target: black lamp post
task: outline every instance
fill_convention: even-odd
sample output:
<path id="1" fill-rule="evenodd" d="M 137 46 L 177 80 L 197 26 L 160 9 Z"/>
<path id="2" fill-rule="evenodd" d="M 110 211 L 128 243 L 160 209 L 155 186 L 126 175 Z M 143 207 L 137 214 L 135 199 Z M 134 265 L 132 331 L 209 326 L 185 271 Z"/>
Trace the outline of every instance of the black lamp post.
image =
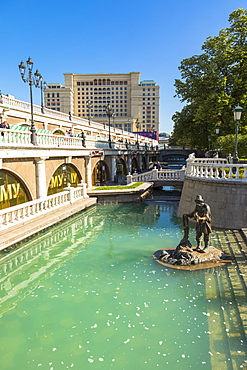
<path id="1" fill-rule="evenodd" d="M 135 123 L 136 127 L 138 133 L 140 126 L 140 124 L 137 118 Z M 139 135 L 137 132 L 137 147 L 139 150 Z"/>
<path id="2" fill-rule="evenodd" d="M 111 139 L 110 126 L 111 128 L 110 123 L 110 119 L 113 115 L 114 114 L 110 104 L 108 103 L 106 107 L 105 106 L 106 115 L 108 116 L 109 122 L 109 145 L 110 149 L 112 147 L 111 144 Z"/>
<path id="3" fill-rule="evenodd" d="M 43 92 L 45 88 L 46 90 L 47 84 L 46 82 L 43 82 L 43 78 L 41 74 L 40 74 L 38 70 L 36 70 L 35 74 L 33 75 L 35 75 L 37 80 L 39 81 L 39 85 L 36 87 L 40 87 L 41 93 L 41 111 L 44 115 L 44 103 Z"/>
<path id="4" fill-rule="evenodd" d="M 20 64 L 18 67 L 23 81 L 28 83 L 30 87 L 30 95 L 31 115 L 31 130 L 30 128 L 31 134 L 31 142 L 33 145 L 37 145 L 37 141 L 36 130 L 34 123 L 33 114 L 33 103 L 32 88 L 33 84 L 36 87 L 40 87 L 40 82 L 41 82 L 40 78 L 42 78 L 42 77 L 38 71 L 37 69 L 33 75 L 32 71 L 33 67 L 33 62 L 30 57 L 29 57 L 26 63 L 27 63 L 28 73 L 26 78 L 25 75 L 26 65 L 25 65 L 22 60 Z"/>
<path id="5" fill-rule="evenodd" d="M 238 105 L 233 110 L 234 114 L 235 126 L 235 147 L 234 151 L 233 162 L 234 164 L 238 163 L 238 149 L 237 151 L 238 143 L 238 127 L 242 112 L 243 112 L 243 108 L 242 107 Z"/>
<path id="6" fill-rule="evenodd" d="M 93 104 L 89 99 L 86 103 L 88 109 L 88 113 L 89 119 L 88 117 L 89 127 L 91 123 L 91 110 L 93 106 Z"/>

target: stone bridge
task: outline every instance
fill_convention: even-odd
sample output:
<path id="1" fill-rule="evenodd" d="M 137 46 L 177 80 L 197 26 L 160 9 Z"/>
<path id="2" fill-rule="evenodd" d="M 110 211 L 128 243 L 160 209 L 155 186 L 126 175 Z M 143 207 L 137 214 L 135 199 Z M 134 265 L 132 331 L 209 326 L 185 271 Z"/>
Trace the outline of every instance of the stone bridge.
<path id="1" fill-rule="evenodd" d="M 131 183 L 132 182 L 152 182 L 154 183 L 154 187 L 169 186 L 183 185 L 185 173 L 185 169 L 177 170 L 166 170 L 162 169 L 158 170 L 157 168 L 153 169 L 153 170 L 139 174 L 135 173 L 132 175 L 127 175 L 127 184 Z"/>

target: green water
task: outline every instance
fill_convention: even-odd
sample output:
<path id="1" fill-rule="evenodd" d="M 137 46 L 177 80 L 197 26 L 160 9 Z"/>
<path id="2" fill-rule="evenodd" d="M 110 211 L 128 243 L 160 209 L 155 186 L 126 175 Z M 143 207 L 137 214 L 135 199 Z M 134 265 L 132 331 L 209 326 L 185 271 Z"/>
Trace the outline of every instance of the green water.
<path id="1" fill-rule="evenodd" d="M 52 369 L 56 370 L 65 369 L 154 369 L 158 367 L 175 370 L 198 369 L 223 369 L 246 368 L 246 343 L 242 323 L 238 315 L 238 306 L 233 294 L 226 267 L 191 272 L 175 270 L 163 267 L 152 259 L 153 252 L 163 247 L 175 247 L 181 238 L 182 230 L 180 219 L 176 215 L 178 203 L 147 203 L 96 206 L 76 215 L 22 244 L 21 248 L 0 259 L 1 306 L 0 311 L 0 366 L 2 370 Z M 229 295 L 223 299 L 219 289 L 229 290 Z M 215 233 L 212 239 L 215 244 L 220 243 Z M 190 240 L 194 238 L 194 231 L 190 231 Z"/>

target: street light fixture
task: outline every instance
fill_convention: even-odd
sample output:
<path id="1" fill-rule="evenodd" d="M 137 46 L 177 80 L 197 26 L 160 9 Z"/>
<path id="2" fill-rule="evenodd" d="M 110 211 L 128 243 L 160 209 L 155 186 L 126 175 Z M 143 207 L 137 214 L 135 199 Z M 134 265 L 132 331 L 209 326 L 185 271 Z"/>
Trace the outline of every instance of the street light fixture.
<path id="1" fill-rule="evenodd" d="M 88 100 L 86 103 L 88 109 L 88 113 L 89 119 L 88 118 L 89 125 L 90 127 L 91 122 L 90 124 L 91 120 L 91 110 L 93 106 L 93 105 L 92 101 Z"/>
<path id="2" fill-rule="evenodd" d="M 138 120 L 138 118 L 137 118 L 135 123 L 137 131 L 137 147 L 139 150 L 139 136 L 138 131 L 139 133 L 140 124 Z"/>
<path id="3" fill-rule="evenodd" d="M 35 76 L 37 80 L 38 82 L 39 80 L 39 85 L 36 87 L 40 87 L 41 93 L 41 111 L 44 115 L 44 105 L 43 92 L 46 88 L 47 87 L 47 83 L 45 82 L 43 82 L 43 78 L 41 74 L 39 73 L 38 69 L 37 69 L 34 75 L 35 75 Z"/>
<path id="4" fill-rule="evenodd" d="M 218 124 L 215 128 L 215 131 L 216 135 L 219 135 L 220 130 L 220 126 Z"/>
<path id="5" fill-rule="evenodd" d="M 106 107 L 105 106 L 106 115 L 108 116 L 109 122 L 109 145 L 110 149 L 112 147 L 111 144 L 111 139 L 110 126 L 111 128 L 110 123 L 110 118 L 113 117 L 114 111 L 113 113 L 113 109 L 112 109 L 110 104 L 108 103 Z"/>
<path id="6" fill-rule="evenodd" d="M 235 146 L 233 159 L 233 163 L 238 163 L 238 149 L 237 151 L 238 143 L 238 128 L 239 122 L 241 118 L 241 115 L 243 111 L 243 109 L 242 107 L 238 105 L 233 110 L 234 114 L 235 126 Z"/>
<path id="7" fill-rule="evenodd" d="M 31 142 L 33 145 L 37 145 L 37 141 L 36 130 L 34 123 L 33 114 L 33 103 L 32 88 L 33 84 L 36 87 L 40 87 L 41 80 L 40 77 L 42 78 L 42 77 L 38 71 L 37 69 L 33 75 L 32 71 L 33 67 L 33 62 L 30 57 L 29 57 L 27 61 L 26 60 L 27 66 L 26 68 L 26 66 L 22 60 L 18 67 L 21 75 L 21 77 L 24 82 L 24 83 L 28 83 L 30 88 L 30 95 L 31 115 L 31 130 L 30 128 L 31 134 Z M 27 67 L 28 69 L 27 76 L 26 78 L 25 76 L 25 72 Z"/>

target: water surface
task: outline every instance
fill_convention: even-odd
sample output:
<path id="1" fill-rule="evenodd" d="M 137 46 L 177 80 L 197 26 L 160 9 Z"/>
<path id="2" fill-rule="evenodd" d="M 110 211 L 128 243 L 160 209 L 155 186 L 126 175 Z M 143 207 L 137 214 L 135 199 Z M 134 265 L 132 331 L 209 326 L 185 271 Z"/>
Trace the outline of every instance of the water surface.
<path id="1" fill-rule="evenodd" d="M 191 369 L 228 369 L 246 367 L 246 342 L 243 328 L 227 267 L 218 267 L 213 269 L 189 272 L 165 268 L 152 259 L 153 252 L 161 248 L 176 246 L 182 236 L 181 220 L 177 216 L 177 202 L 163 203 L 147 202 L 145 203 L 95 206 L 62 222 L 22 244 L 20 248 L 0 260 L 1 305 L 0 312 L 0 345 L 1 369 L 81 369 L 154 369 L 158 367 L 176 370 Z M 217 246 L 221 243 L 215 231 L 212 242 Z M 195 239 L 193 224 L 190 239 Z"/>

